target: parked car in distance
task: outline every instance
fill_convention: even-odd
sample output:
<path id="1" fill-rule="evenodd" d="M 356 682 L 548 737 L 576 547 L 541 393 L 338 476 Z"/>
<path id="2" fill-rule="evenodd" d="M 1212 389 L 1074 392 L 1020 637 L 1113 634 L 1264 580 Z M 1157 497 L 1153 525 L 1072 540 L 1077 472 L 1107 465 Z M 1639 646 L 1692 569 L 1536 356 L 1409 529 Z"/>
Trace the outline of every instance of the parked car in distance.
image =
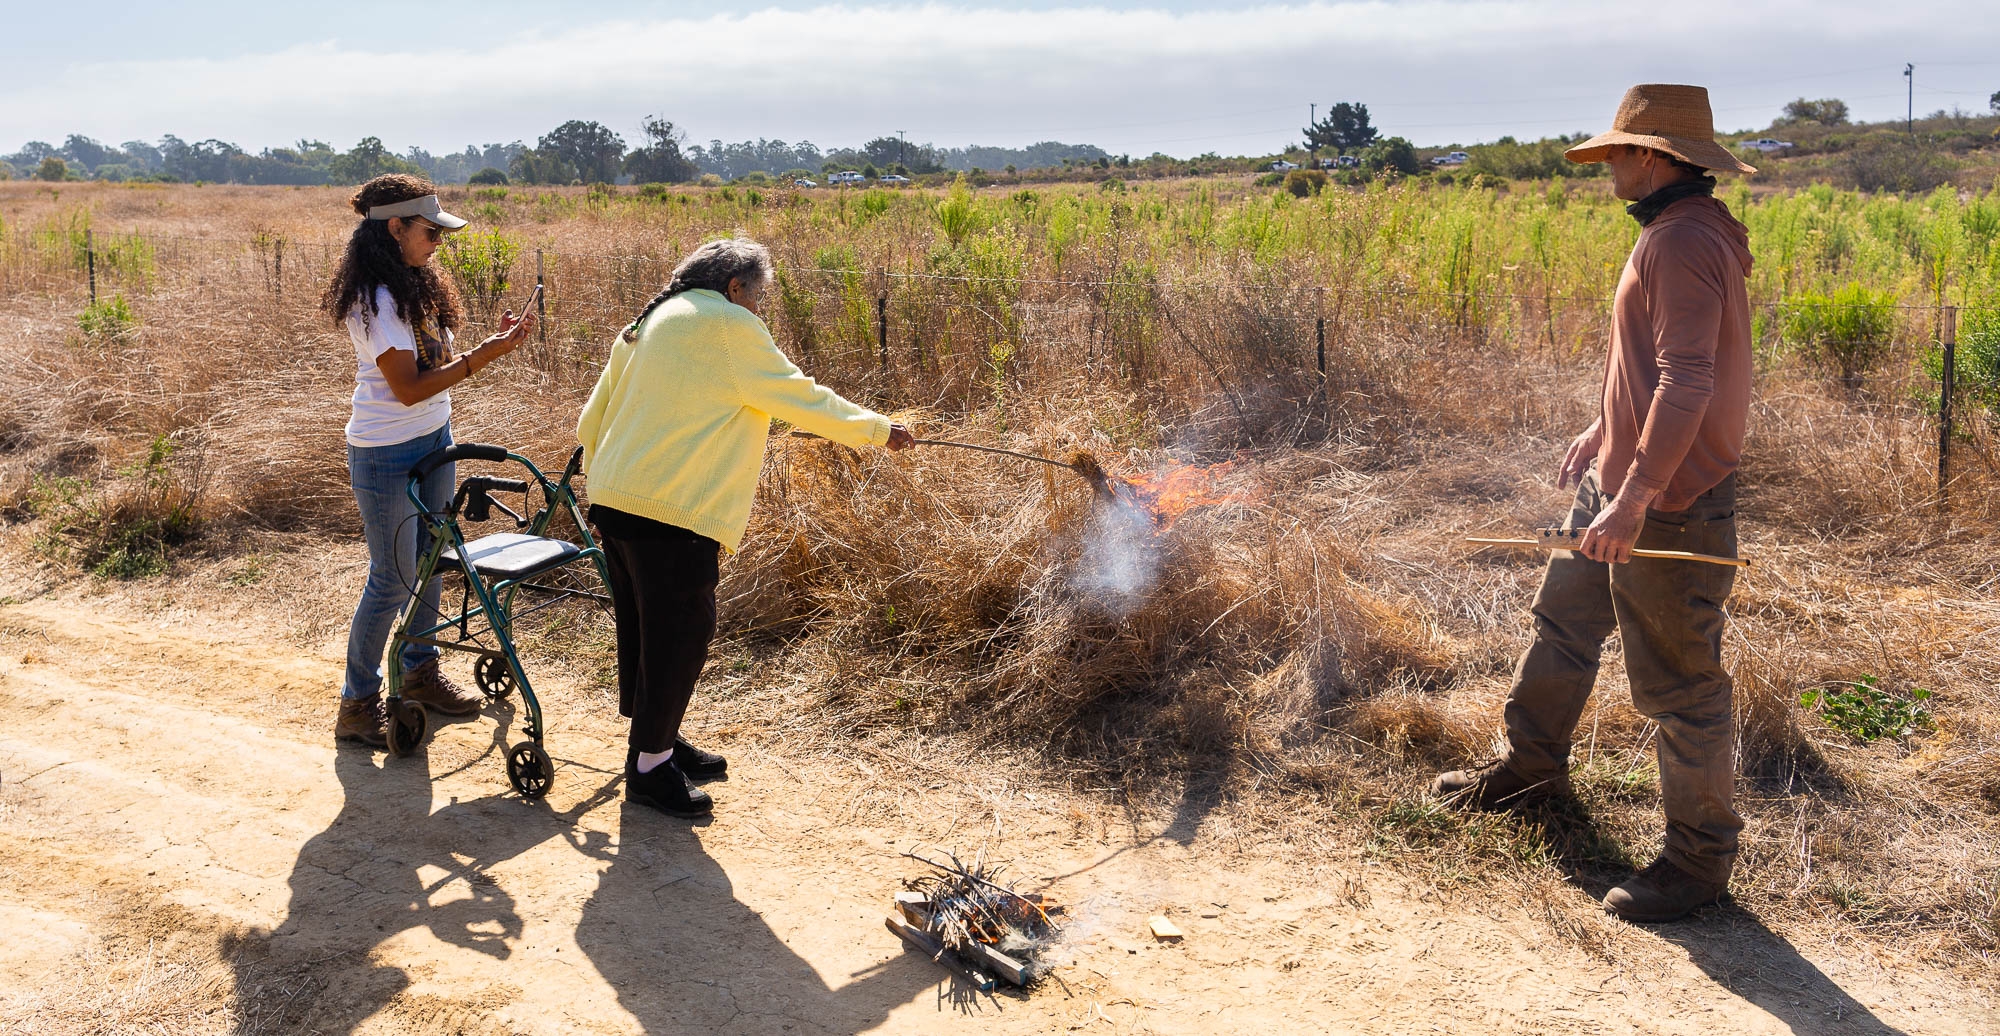
<path id="1" fill-rule="evenodd" d="M 1360 163 L 1356 156 L 1348 155 L 1341 155 L 1333 160 L 1334 165 L 1345 168 L 1350 167 L 1358 167 Z"/>
<path id="2" fill-rule="evenodd" d="M 1462 165 L 1469 161 L 1469 155 L 1463 151 L 1453 151 L 1444 155 L 1435 157 L 1431 161 L 1434 166 L 1453 166 Z"/>
<path id="3" fill-rule="evenodd" d="M 878 182 L 885 184 L 906 184 L 912 182 L 908 177 L 896 174 L 885 174 L 878 177 Z"/>
<path id="4" fill-rule="evenodd" d="M 861 172 L 849 170 L 847 171 L 840 171 L 828 174 L 826 180 L 829 186 L 833 186 L 862 183 L 865 179 Z"/>
<path id="5" fill-rule="evenodd" d="M 1270 164 L 1270 169 L 1274 171 L 1284 172 L 1298 169 L 1299 165 L 1290 162 L 1286 160 L 1280 159 Z"/>
<path id="6" fill-rule="evenodd" d="M 816 182 L 807 178 L 795 178 L 793 181 L 793 187 L 809 188 L 819 186 Z"/>
<path id="7" fill-rule="evenodd" d="M 1748 149 L 1766 152 L 1782 150 L 1793 146 L 1792 142 L 1788 142 L 1766 137 L 1741 142 L 1739 146 Z"/>

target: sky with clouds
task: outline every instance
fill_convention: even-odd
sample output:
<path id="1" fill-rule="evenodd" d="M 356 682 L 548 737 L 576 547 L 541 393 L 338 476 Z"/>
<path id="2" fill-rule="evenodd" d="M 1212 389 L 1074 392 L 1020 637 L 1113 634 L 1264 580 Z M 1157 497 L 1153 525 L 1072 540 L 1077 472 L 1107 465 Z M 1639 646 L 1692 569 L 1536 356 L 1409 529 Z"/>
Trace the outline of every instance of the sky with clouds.
<path id="1" fill-rule="evenodd" d="M 1709 86 L 1721 130 L 1763 127 L 1791 97 L 1843 97 L 1860 119 L 1900 117 L 1906 105 L 1904 62 L 1914 62 L 1917 114 L 1957 106 L 1983 114 L 2000 81 L 1993 1 L 1685 0 L 1651 7 L 1580 0 L 1375 0 L 1294 4 L 1155 2 L 1053 3 L 804 3 L 571 5 L 521 0 L 353 1 L 337 7 L 229 0 L 171 5 L 104 0 L 87 4 L 28 4 L 8 13 L 0 54 L 0 153 L 77 132 L 104 141 L 222 138 L 252 150 L 315 137 L 345 148 L 364 135 L 439 152 L 487 142 L 528 141 L 572 117 L 600 121 L 634 141 L 647 114 L 671 117 L 697 141 L 767 138 L 843 147 L 902 129 L 913 142 L 1015 146 L 1048 138 L 1136 154 L 1266 154 L 1300 138 L 1310 104 L 1362 101 L 1382 131 L 1429 145 L 1603 130 L 1624 87 L 1637 81 L 1693 82 Z"/>

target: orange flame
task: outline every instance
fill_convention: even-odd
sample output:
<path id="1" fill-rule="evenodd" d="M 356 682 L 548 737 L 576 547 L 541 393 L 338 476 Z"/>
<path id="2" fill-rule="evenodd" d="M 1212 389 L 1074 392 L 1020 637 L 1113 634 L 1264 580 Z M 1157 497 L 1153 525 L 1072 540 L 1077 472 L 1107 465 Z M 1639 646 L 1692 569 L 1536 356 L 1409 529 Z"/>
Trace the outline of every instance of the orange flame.
<path id="1" fill-rule="evenodd" d="M 1107 478 L 1117 503 L 1147 515 L 1156 535 L 1165 533 L 1192 508 L 1247 502 L 1253 499 L 1247 494 L 1221 491 L 1216 483 L 1236 467 L 1237 461 L 1228 461 L 1209 466 L 1175 465 L 1148 475 L 1136 475 L 1129 478 Z"/>

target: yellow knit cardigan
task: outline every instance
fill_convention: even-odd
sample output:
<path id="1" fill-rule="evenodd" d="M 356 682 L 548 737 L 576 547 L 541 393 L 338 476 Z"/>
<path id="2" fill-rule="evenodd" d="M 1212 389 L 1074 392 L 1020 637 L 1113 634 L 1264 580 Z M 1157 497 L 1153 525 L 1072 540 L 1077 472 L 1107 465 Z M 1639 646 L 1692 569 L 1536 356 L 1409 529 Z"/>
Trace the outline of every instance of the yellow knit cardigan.
<path id="1" fill-rule="evenodd" d="M 850 446 L 886 444 L 891 419 L 850 402 L 806 375 L 780 351 L 760 318 L 713 291 L 693 288 L 659 305 L 642 324 L 635 343 L 619 337 L 578 421 L 591 502 L 684 528 L 719 541 L 731 553 L 738 549 L 748 520 L 772 418 L 779 418 L 799 428 Z"/>

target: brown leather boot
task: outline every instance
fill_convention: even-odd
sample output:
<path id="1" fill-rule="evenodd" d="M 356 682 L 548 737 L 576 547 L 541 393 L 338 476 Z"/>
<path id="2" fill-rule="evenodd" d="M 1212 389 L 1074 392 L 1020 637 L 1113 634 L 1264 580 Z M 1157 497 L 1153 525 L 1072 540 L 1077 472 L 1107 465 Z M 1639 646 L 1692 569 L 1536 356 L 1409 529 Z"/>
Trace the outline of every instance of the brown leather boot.
<path id="1" fill-rule="evenodd" d="M 1662 856 L 1642 871 L 1609 891 L 1604 900 L 1605 911 L 1630 922 L 1662 922 L 1680 919 L 1700 907 L 1715 903 L 1727 892 L 1727 884 L 1707 881 L 1689 873 Z"/>
<path id="2" fill-rule="evenodd" d="M 387 715 L 382 696 L 378 693 L 361 699 L 342 697 L 336 724 L 335 736 L 337 740 L 355 741 L 374 747 L 387 747 Z"/>
<path id="3" fill-rule="evenodd" d="M 1450 771 L 1437 777 L 1430 788 L 1431 794 L 1453 808 L 1466 811 L 1491 812 L 1521 811 L 1554 798 L 1569 796 L 1572 791 L 1567 773 L 1548 780 L 1530 781 L 1499 761 L 1469 770 Z"/>
<path id="4" fill-rule="evenodd" d="M 418 667 L 403 674 L 401 696 L 446 716 L 467 716 L 477 713 L 483 705 L 483 696 L 458 686 L 442 673 L 438 658 L 434 658 Z"/>

